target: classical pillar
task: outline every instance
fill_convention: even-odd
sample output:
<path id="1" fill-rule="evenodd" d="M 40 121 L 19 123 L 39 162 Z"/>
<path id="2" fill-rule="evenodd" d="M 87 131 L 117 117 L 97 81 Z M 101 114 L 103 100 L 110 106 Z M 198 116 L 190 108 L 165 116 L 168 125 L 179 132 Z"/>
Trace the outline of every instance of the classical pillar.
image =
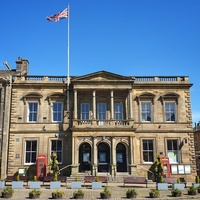
<path id="1" fill-rule="evenodd" d="M 132 102 L 132 90 L 129 90 L 129 118 L 132 119 L 133 118 L 133 114 L 132 109 L 133 109 Z"/>
<path id="2" fill-rule="evenodd" d="M 97 91 L 93 90 L 93 119 L 96 119 L 96 92 Z"/>
<path id="3" fill-rule="evenodd" d="M 116 139 L 113 137 L 112 136 L 111 143 L 111 172 L 112 176 L 116 177 L 116 169 L 117 171 L 116 164 L 116 148 L 115 143 Z"/>
<path id="4" fill-rule="evenodd" d="M 79 170 L 77 169 L 79 168 L 78 157 L 79 154 L 78 153 L 77 138 L 78 137 L 72 137 L 72 159 L 71 174 L 73 175 L 77 175 Z"/>
<path id="5" fill-rule="evenodd" d="M 97 175 L 98 170 L 98 166 L 97 151 L 97 138 L 95 137 L 93 138 L 92 153 L 92 175 L 95 176 Z"/>
<path id="6" fill-rule="evenodd" d="M 135 137 L 130 136 L 130 141 L 129 139 L 130 143 L 130 147 L 129 145 L 130 153 L 129 151 L 130 155 L 130 165 L 129 163 L 130 170 L 130 174 L 133 175 L 137 174 L 137 166 L 138 165 L 134 164 L 134 152 L 135 154 L 134 148 L 135 144 L 134 146 L 134 139 Z"/>
<path id="7" fill-rule="evenodd" d="M 111 99 L 111 119 L 114 119 L 114 91 L 112 90 L 110 91 Z"/>
<path id="8" fill-rule="evenodd" d="M 74 90 L 74 119 L 77 119 L 77 90 Z"/>

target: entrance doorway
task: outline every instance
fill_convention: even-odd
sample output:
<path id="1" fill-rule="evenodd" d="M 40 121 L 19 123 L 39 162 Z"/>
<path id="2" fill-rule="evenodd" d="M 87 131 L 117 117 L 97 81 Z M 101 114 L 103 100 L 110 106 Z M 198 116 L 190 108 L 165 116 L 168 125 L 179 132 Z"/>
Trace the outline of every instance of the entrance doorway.
<path id="1" fill-rule="evenodd" d="M 108 144 L 104 143 L 100 143 L 98 146 L 98 172 L 109 172 L 110 160 L 110 148 Z"/>
<path id="2" fill-rule="evenodd" d="M 84 143 L 80 146 L 79 151 L 79 172 L 91 171 L 91 147 L 89 143 Z"/>
<path id="3" fill-rule="evenodd" d="M 126 148 L 124 144 L 120 143 L 118 144 L 117 145 L 116 150 L 116 154 L 117 168 L 117 172 L 127 172 L 127 165 L 126 152 Z"/>

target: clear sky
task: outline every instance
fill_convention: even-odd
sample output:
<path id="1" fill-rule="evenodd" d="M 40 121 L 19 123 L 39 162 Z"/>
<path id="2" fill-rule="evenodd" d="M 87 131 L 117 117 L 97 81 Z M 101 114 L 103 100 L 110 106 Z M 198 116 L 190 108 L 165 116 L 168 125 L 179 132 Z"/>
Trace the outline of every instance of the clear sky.
<path id="1" fill-rule="evenodd" d="M 0 69 L 6 69 L 2 62 L 7 61 L 12 68 L 16 67 L 15 62 L 19 56 L 29 60 L 29 75 L 50 75 L 67 76 L 67 32 L 68 34 L 67 24 L 68 20 L 64 19 L 58 22 L 48 22 L 45 17 L 55 14 L 70 5 L 70 76 L 83 75 L 97 71 L 104 70 L 122 75 L 139 76 L 189 76 L 189 81 L 194 84 L 191 89 L 191 98 L 193 118 L 193 123 L 200 121 L 200 83 L 199 79 L 200 75 L 199 69 L 200 65 L 200 0 L 89 0 L 1 0 L 0 9 Z"/>

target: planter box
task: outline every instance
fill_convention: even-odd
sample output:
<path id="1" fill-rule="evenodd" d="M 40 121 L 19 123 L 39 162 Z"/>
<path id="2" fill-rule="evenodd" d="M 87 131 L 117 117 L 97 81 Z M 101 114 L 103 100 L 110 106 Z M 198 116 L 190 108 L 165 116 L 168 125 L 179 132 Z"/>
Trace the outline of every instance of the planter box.
<path id="1" fill-rule="evenodd" d="M 12 181 L 12 189 L 22 189 L 23 187 L 23 181 Z"/>
<path id="2" fill-rule="evenodd" d="M 71 182 L 71 189 L 80 189 L 81 187 L 81 182 L 77 181 L 73 182 Z"/>
<path id="3" fill-rule="evenodd" d="M 61 182 L 59 181 L 51 181 L 50 184 L 50 189 L 59 189 L 61 186 Z"/>
<path id="4" fill-rule="evenodd" d="M 173 185 L 173 189 L 175 189 L 184 190 L 185 186 L 185 184 L 178 183 L 174 183 Z"/>
<path id="5" fill-rule="evenodd" d="M 37 189 L 41 188 L 41 184 L 40 181 L 30 181 L 30 185 L 29 188 L 32 189 Z"/>
<path id="6" fill-rule="evenodd" d="M 5 181 L 0 181 L 0 188 L 4 188 L 5 186 Z"/>
<path id="7" fill-rule="evenodd" d="M 92 182 L 92 189 L 102 189 L 102 182 Z"/>
<path id="8" fill-rule="evenodd" d="M 160 190 L 168 190 L 168 183 L 157 183 L 157 189 Z"/>
<path id="9" fill-rule="evenodd" d="M 192 185 L 196 188 L 198 188 L 200 185 L 199 183 L 193 183 Z"/>

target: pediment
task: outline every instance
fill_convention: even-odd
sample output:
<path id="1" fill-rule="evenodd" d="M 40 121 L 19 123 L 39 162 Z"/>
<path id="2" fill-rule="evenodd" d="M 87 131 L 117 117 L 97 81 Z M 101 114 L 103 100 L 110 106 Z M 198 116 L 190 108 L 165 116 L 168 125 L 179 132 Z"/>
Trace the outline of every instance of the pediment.
<path id="1" fill-rule="evenodd" d="M 75 78 L 71 81 L 109 81 L 124 80 L 129 80 L 132 78 L 125 76 L 123 76 L 116 74 L 105 71 L 101 71 L 93 73 L 78 77 Z"/>

